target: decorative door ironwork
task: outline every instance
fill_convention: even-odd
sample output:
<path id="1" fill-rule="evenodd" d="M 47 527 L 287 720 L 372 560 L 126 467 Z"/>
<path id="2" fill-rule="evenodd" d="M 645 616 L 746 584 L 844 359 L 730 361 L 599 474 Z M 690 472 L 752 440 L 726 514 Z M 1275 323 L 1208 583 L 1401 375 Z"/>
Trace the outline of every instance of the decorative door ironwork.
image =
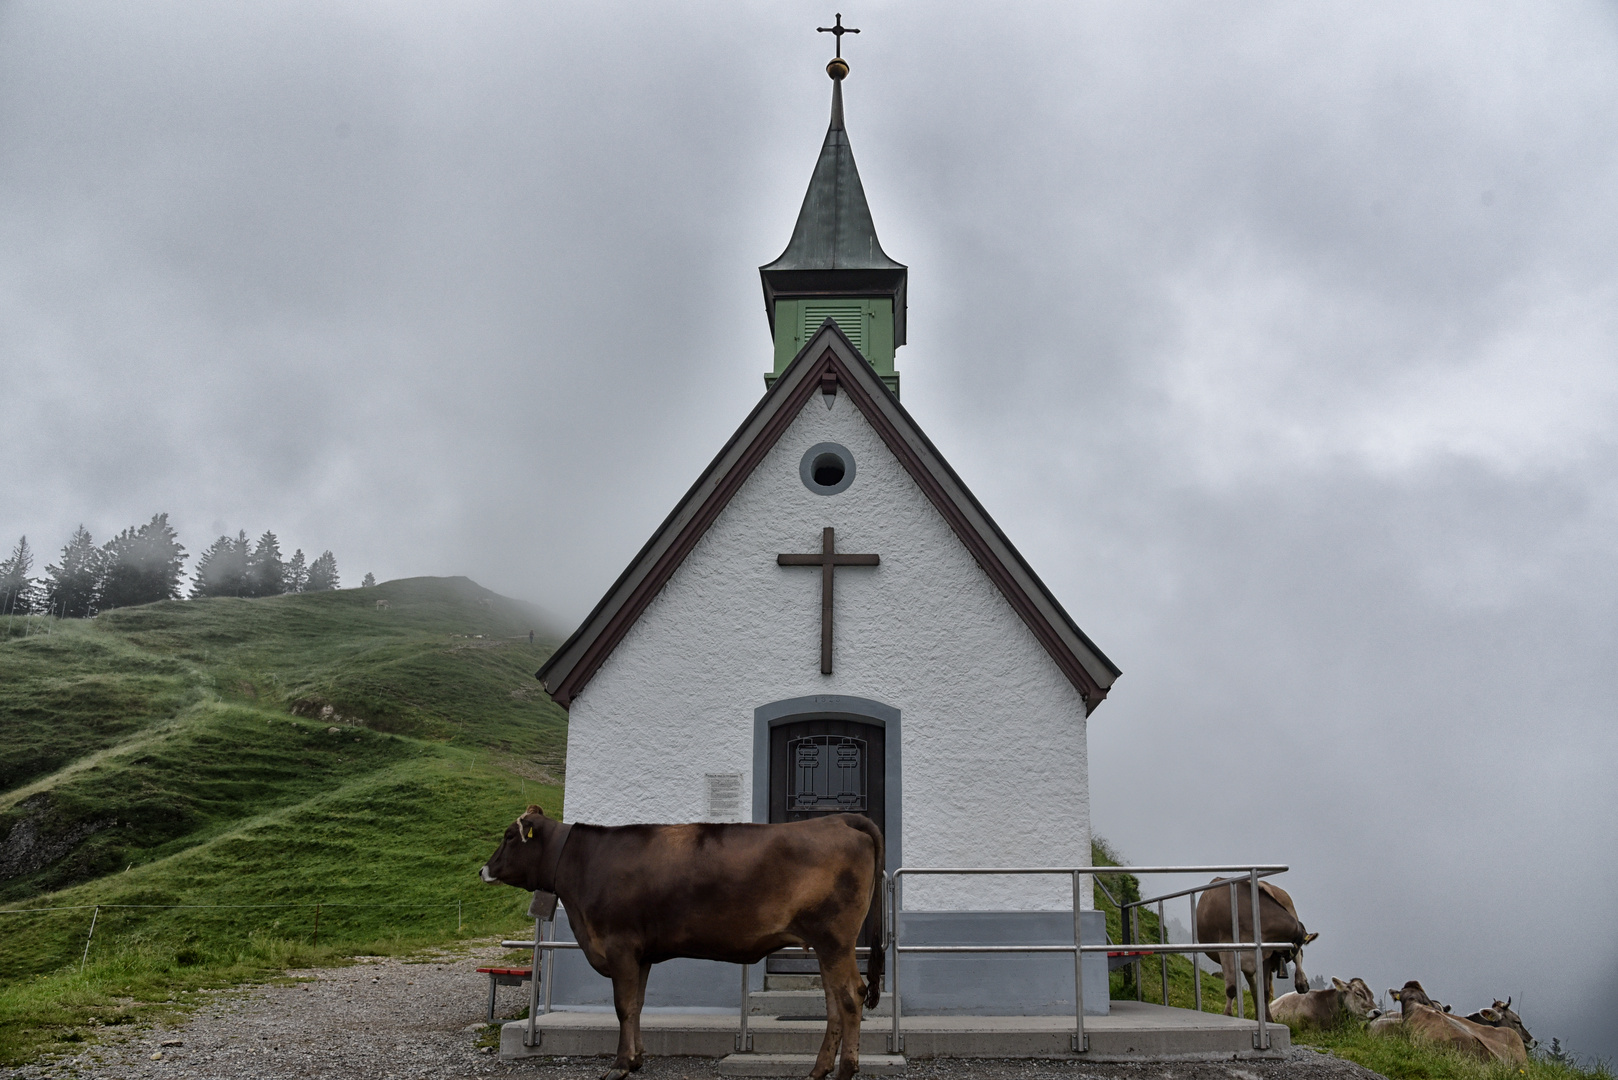
<path id="1" fill-rule="evenodd" d="M 869 754 L 867 740 L 851 736 L 808 735 L 788 740 L 787 753 L 792 762 L 791 777 L 787 797 L 789 810 L 796 814 L 850 812 L 865 812 L 869 806 L 866 773 Z"/>
<path id="2" fill-rule="evenodd" d="M 853 720 L 827 719 L 798 721 L 771 729 L 771 754 L 769 820 L 779 822 L 802 820 L 831 813 L 849 812 L 865 814 L 885 829 L 884 796 L 885 728 Z"/>

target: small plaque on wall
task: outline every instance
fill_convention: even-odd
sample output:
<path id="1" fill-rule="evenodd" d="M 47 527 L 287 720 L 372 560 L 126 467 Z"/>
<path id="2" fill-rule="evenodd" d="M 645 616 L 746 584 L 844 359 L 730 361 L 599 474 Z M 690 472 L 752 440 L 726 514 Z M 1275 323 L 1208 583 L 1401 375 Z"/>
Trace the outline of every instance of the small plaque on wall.
<path id="1" fill-rule="evenodd" d="M 706 774 L 706 793 L 707 819 L 714 821 L 741 821 L 742 783 L 743 775 L 739 773 L 723 773 L 719 774 Z"/>

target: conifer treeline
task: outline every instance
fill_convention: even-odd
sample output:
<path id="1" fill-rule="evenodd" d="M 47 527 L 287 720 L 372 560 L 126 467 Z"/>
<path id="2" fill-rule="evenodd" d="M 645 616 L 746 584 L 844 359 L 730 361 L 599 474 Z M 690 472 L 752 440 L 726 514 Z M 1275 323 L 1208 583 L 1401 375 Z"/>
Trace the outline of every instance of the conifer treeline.
<path id="1" fill-rule="evenodd" d="M 32 578 L 34 554 L 24 535 L 7 559 L 0 562 L 0 614 L 50 613 L 66 617 L 88 617 L 106 609 L 180 598 L 186 554 L 164 512 L 138 528 L 130 527 L 99 547 L 82 524 L 63 548 L 58 562 L 47 566 L 43 578 Z M 275 533 L 267 531 L 253 544 L 242 530 L 235 537 L 221 536 L 198 557 L 190 587 L 190 597 L 236 596 L 253 597 L 339 589 L 337 562 L 329 549 L 308 563 L 301 548 L 284 559 Z M 366 584 L 374 584 L 374 578 L 366 574 Z"/>

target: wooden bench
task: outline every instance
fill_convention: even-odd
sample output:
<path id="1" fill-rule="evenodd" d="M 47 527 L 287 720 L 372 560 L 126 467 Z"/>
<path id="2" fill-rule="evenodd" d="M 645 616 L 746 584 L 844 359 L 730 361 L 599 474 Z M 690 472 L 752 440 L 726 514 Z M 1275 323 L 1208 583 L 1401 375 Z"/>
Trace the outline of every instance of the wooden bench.
<path id="1" fill-rule="evenodd" d="M 492 1024 L 495 1020 L 494 1013 L 497 987 L 501 985 L 520 986 L 532 978 L 532 968 L 481 967 L 476 970 L 489 976 L 488 1022 Z"/>

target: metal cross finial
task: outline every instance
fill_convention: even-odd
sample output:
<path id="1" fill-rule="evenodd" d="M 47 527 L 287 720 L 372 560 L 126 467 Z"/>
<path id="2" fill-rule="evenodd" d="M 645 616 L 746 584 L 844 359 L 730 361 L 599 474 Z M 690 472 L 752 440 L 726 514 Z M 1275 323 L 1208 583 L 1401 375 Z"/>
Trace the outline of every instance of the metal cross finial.
<path id="1" fill-rule="evenodd" d="M 841 14 L 837 13 L 834 28 L 818 27 L 816 32 L 829 32 L 835 35 L 837 44 L 836 57 L 841 59 L 841 36 L 846 33 L 860 34 L 860 29 L 843 27 L 841 23 Z"/>

